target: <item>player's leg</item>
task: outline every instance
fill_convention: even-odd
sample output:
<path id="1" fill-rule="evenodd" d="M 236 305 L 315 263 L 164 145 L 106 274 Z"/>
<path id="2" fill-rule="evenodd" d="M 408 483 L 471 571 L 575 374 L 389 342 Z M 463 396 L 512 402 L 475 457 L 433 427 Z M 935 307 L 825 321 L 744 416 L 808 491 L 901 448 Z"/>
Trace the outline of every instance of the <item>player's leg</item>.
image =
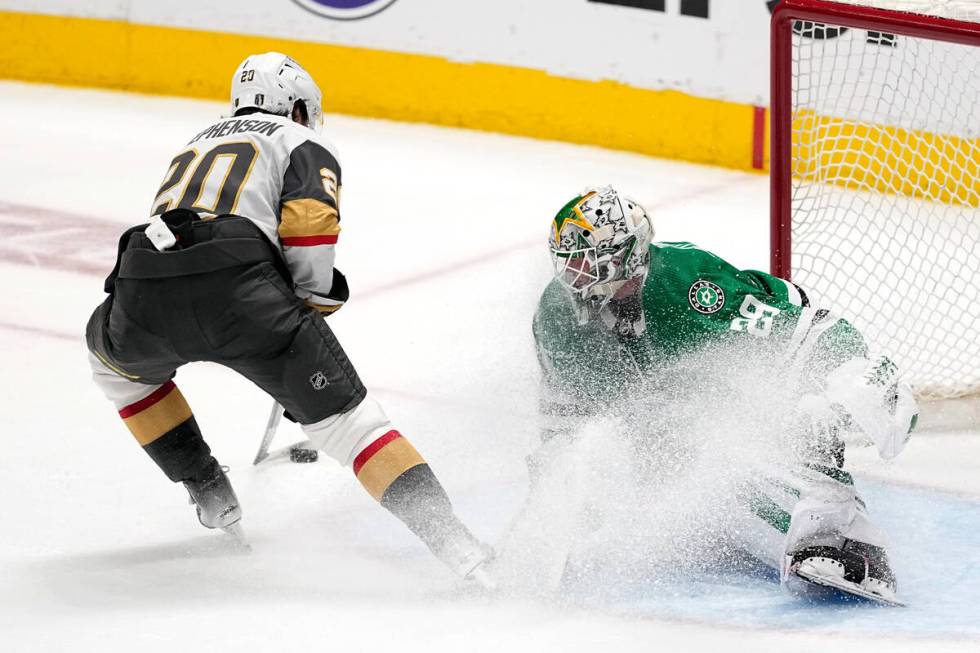
<path id="1" fill-rule="evenodd" d="M 312 443 L 345 466 L 350 466 L 367 492 L 415 533 L 444 563 L 461 576 L 467 576 L 489 557 L 489 550 L 478 542 L 455 514 L 446 491 L 417 449 L 394 427 L 379 404 L 368 394 L 341 346 L 322 318 L 295 299 L 270 268 L 264 277 L 245 284 L 241 289 L 264 310 L 237 321 L 235 343 L 256 343 L 256 347 L 278 346 L 282 354 L 271 356 L 258 351 L 252 357 L 218 360 L 243 374 L 279 401 L 292 419 L 300 423 Z"/>
<path id="2" fill-rule="evenodd" d="M 368 493 L 385 508 L 398 518 L 429 547 L 436 556 L 460 576 L 465 577 L 489 557 L 489 549 L 478 542 L 455 514 L 448 495 L 431 468 L 409 440 L 396 430 L 378 402 L 370 394 L 351 410 L 302 426 L 313 444 L 345 466 L 350 466 L 357 479 Z"/>
<path id="3" fill-rule="evenodd" d="M 145 331 L 130 318 L 124 309 L 126 292 L 120 297 L 111 297 L 93 313 L 87 328 L 89 359 L 95 383 L 112 403 L 138 443 L 170 480 L 184 484 L 196 506 L 200 523 L 209 528 L 225 528 L 241 520 L 241 508 L 229 481 L 204 440 L 190 407 L 171 377 L 180 362 L 165 341 Z"/>

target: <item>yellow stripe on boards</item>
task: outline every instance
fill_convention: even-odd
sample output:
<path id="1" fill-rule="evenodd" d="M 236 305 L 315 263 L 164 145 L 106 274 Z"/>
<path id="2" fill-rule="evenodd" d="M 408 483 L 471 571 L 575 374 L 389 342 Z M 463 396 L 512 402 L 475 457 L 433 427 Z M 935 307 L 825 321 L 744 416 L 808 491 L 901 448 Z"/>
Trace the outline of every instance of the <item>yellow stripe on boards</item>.
<path id="1" fill-rule="evenodd" d="M 133 24 L 127 22 L 0 11 L 0 78 L 213 99 L 227 99 L 232 72 L 246 55 L 269 50 L 285 51 L 305 65 L 322 86 L 326 111 L 462 127 L 585 144 L 747 170 L 751 170 L 753 109 L 748 105 L 696 97 L 676 91 L 652 91 L 614 82 L 568 79 L 525 68 L 493 64 L 452 62 L 438 57 L 262 37 Z"/>
<path id="2" fill-rule="evenodd" d="M 574 80 L 524 68 L 492 64 L 452 62 L 438 57 L 262 37 L 133 24 L 127 22 L 0 11 L 0 78 L 223 100 L 228 97 L 231 73 L 246 55 L 269 50 L 285 51 L 300 60 L 322 84 L 326 111 L 462 127 L 601 146 L 651 155 L 748 170 L 752 170 L 753 106 L 696 97 L 676 91 L 651 91 L 609 81 Z M 978 140 L 846 121 L 804 114 L 794 128 L 809 120 L 811 132 L 793 131 L 797 177 L 977 207 L 980 196 Z M 764 169 L 768 169 L 768 118 L 765 122 Z"/>
<path id="3" fill-rule="evenodd" d="M 792 152 L 794 176 L 805 181 L 829 183 L 850 188 L 927 199 L 941 203 L 973 207 L 980 207 L 980 140 L 847 120 L 803 112 L 794 120 Z"/>

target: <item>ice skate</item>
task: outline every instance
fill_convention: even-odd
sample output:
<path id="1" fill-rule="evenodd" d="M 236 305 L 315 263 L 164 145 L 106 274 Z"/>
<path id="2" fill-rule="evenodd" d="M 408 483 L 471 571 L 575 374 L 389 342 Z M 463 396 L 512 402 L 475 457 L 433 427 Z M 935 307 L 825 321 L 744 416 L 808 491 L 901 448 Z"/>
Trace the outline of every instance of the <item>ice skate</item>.
<path id="1" fill-rule="evenodd" d="M 240 546 L 249 551 L 251 551 L 251 546 L 245 534 L 240 521 L 236 522 L 220 529 L 230 535 Z"/>
<path id="2" fill-rule="evenodd" d="M 812 546 L 804 548 L 789 556 L 788 573 L 807 582 L 831 588 L 886 605 L 902 607 L 907 605 L 896 597 L 896 582 L 883 548 L 847 540 L 842 548 L 826 546 Z"/>
<path id="3" fill-rule="evenodd" d="M 447 537 L 439 548 L 434 551 L 436 557 L 466 582 L 470 582 L 484 590 L 492 592 L 496 590 L 498 585 L 489 568 L 489 564 L 493 558 L 493 550 L 488 546 L 478 541 L 469 532 L 464 530 L 456 535 Z"/>
<path id="4" fill-rule="evenodd" d="M 247 545 L 240 523 L 242 513 L 238 499 L 224 470 L 215 460 L 196 477 L 183 482 L 190 496 L 191 501 L 195 506 L 200 523 L 207 528 L 212 529 L 219 528 L 230 534 L 243 545 Z"/>

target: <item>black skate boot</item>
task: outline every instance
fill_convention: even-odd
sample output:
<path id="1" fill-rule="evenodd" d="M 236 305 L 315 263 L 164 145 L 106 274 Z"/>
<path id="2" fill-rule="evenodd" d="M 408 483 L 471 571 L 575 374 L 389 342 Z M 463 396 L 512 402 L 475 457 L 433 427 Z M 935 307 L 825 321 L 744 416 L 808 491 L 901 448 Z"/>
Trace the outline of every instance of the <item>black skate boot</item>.
<path id="1" fill-rule="evenodd" d="M 195 506 L 200 523 L 208 529 L 220 528 L 231 534 L 245 544 L 244 537 L 239 524 L 242 514 L 238 499 L 224 470 L 213 458 L 212 461 L 204 470 L 194 477 L 183 481 L 192 502 Z"/>
<path id="2" fill-rule="evenodd" d="M 842 547 L 822 546 L 806 547 L 794 553 L 789 566 L 790 573 L 811 583 L 821 585 L 892 606 L 905 606 L 896 596 L 897 583 L 883 548 L 846 539 Z"/>

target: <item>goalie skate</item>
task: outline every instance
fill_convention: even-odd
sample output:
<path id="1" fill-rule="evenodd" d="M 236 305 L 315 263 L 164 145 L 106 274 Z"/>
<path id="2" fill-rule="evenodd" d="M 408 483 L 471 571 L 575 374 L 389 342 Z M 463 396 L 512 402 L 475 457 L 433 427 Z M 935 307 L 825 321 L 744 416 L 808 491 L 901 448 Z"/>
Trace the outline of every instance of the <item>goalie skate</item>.
<path id="1" fill-rule="evenodd" d="M 821 546 L 808 547 L 799 551 L 792 556 L 788 569 L 789 574 L 810 583 L 829 588 L 881 604 L 896 607 L 905 607 L 907 604 L 897 598 L 895 581 L 883 556 L 876 559 L 869 556 L 880 550 L 875 547 L 860 545 L 869 550 L 863 555 L 860 551 Z"/>

